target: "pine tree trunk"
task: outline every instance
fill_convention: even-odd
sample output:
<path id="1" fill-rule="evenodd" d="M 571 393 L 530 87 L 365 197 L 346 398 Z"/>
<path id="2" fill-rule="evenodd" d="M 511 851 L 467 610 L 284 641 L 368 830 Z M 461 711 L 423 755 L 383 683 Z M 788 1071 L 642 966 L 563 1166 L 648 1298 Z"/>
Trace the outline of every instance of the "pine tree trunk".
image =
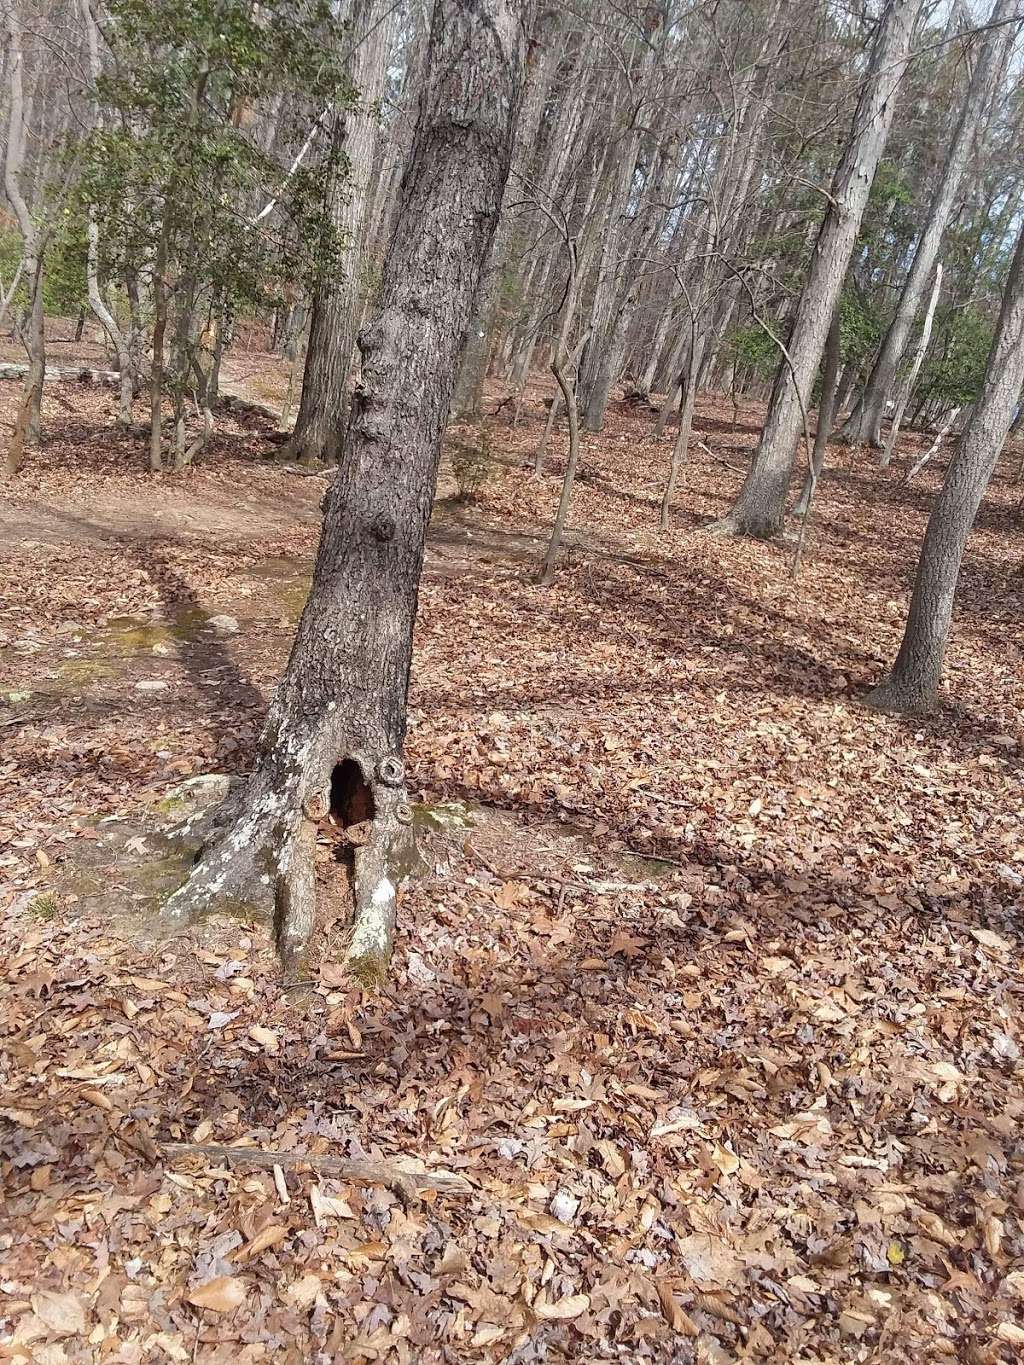
<path id="1" fill-rule="evenodd" d="M 893 318 L 871 370 L 863 392 L 843 428 L 844 440 L 881 447 L 881 424 L 915 318 L 919 312 L 933 272 L 943 236 L 974 143 L 976 131 L 986 105 L 1003 46 L 1012 36 L 1012 26 L 993 27 L 983 36 L 972 79 L 965 97 L 938 187 L 933 196 L 925 225 Z M 989 22 L 1000 26 L 1017 0 L 994 0 Z"/>
<path id="2" fill-rule="evenodd" d="M 965 545 L 1013 420 L 1024 380 L 1024 235 L 1022 231 L 1008 279 L 995 338 L 986 369 L 982 392 L 951 462 L 927 525 L 902 644 L 891 672 L 867 698 L 868 704 L 882 710 L 912 713 L 927 709 L 935 700 L 953 612 L 955 593 Z"/>
<path id="3" fill-rule="evenodd" d="M 402 756 L 416 600 L 441 443 L 458 365 L 509 168 L 513 126 L 522 90 L 531 7 L 527 0 L 434 0 L 427 79 L 412 151 L 405 171 L 395 231 L 385 262 L 377 312 L 361 334 L 362 380 L 354 396 L 342 462 L 327 497 L 313 584 L 286 670 L 262 736 L 257 766 L 222 831 L 164 913 L 178 922 L 226 900 L 259 907 L 274 903 L 278 949 L 290 969 L 302 963 L 314 918 L 312 859 L 317 823 L 329 814 L 342 826 L 369 824 L 369 835 L 355 853 L 354 890 L 355 918 L 347 960 L 359 980 L 378 979 L 390 955 L 396 915 L 396 857 L 412 835 Z"/>
<path id="4" fill-rule="evenodd" d="M 791 334 L 789 349 L 792 366 L 784 357 L 777 370 L 762 436 L 747 478 L 729 515 L 713 527 L 714 531 L 770 538 L 781 530 L 798 437 L 823 352 L 827 331 L 839 298 L 876 169 L 885 146 L 920 0 L 888 0 L 873 43 L 869 67 L 854 117 L 850 138 L 833 180 L 829 206 L 819 232 Z"/>

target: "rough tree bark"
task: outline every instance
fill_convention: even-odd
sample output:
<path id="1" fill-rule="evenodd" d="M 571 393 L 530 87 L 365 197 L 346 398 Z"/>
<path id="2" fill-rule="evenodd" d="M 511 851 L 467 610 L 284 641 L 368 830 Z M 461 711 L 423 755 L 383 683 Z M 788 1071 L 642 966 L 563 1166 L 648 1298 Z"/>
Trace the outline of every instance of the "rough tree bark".
<path id="1" fill-rule="evenodd" d="M 416 600 L 441 444 L 457 368 L 508 173 L 514 123 L 522 91 L 532 0 L 434 0 L 428 69 L 413 147 L 404 175 L 394 234 L 385 260 L 378 309 L 360 336 L 362 380 L 354 396 L 341 465 L 325 501 L 324 521 L 312 586 L 285 674 L 268 716 L 254 771 L 185 885 L 167 902 L 165 917 L 179 923 L 225 900 L 257 907 L 274 904 L 277 947 L 292 971 L 304 958 L 314 919 L 313 853 L 318 822 L 329 816 L 337 826 L 362 828 L 354 857 L 354 922 L 346 960 L 358 980 L 379 980 L 391 955 L 396 913 L 396 864 L 412 834 L 402 755 Z"/>
<path id="2" fill-rule="evenodd" d="M 282 449 L 282 458 L 337 461 L 344 423 L 345 391 L 362 307 L 361 268 L 375 144 L 379 133 L 378 104 L 385 84 L 388 35 L 381 4 L 371 0 L 353 0 L 348 75 L 359 101 L 355 108 L 334 114 L 332 183 L 329 188 L 331 217 L 343 244 L 340 270 L 318 283 L 314 295 L 300 403 L 293 435 Z M 339 166 L 343 150 L 347 173 Z"/>
<path id="3" fill-rule="evenodd" d="M 921 0 L 888 0 L 879 22 L 848 142 L 831 185 L 828 207 L 814 247 L 807 280 L 799 302 L 789 344 L 792 366 L 782 359 L 777 370 L 763 432 L 750 470 L 731 512 L 711 529 L 719 533 L 771 537 L 781 530 L 797 441 L 831 320 L 839 298 L 876 169 L 886 143 L 911 38 Z"/>
<path id="4" fill-rule="evenodd" d="M 504 272 L 512 242 L 515 223 L 512 204 L 523 192 L 522 179 L 534 149 L 552 79 L 562 52 L 560 37 L 563 14 L 554 8 L 538 18 L 538 32 L 534 35 L 529 56 L 527 87 L 515 135 L 513 174 L 508 181 L 498 224 L 485 273 L 480 306 L 472 322 L 453 400 L 453 413 L 463 417 L 479 416 L 482 392 L 497 326 Z"/>
<path id="5" fill-rule="evenodd" d="M 953 612 L 955 594 L 964 547 L 1013 420 L 1024 380 L 1024 232 L 1020 233 L 980 397 L 948 467 L 943 486 L 931 512 L 922 547 L 904 637 L 891 672 L 866 698 L 868 704 L 882 710 L 913 714 L 926 709 L 935 701 Z"/>
<path id="6" fill-rule="evenodd" d="M 1012 38 L 1013 26 L 1003 23 L 1018 0 L 995 0 L 989 19 L 990 29 L 981 35 L 980 50 L 939 182 L 931 201 L 926 222 L 892 320 L 866 382 L 864 391 L 843 427 L 843 437 L 853 443 L 866 443 L 880 448 L 882 420 L 911 331 L 933 273 L 940 245 L 975 139 L 975 135 L 990 94 L 994 75 L 1007 41 Z"/>

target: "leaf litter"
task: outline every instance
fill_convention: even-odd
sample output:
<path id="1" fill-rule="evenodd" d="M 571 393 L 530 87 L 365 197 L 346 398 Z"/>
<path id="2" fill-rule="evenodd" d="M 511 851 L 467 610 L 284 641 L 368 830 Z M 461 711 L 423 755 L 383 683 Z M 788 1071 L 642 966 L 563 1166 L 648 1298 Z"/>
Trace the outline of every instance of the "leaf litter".
<path id="1" fill-rule="evenodd" d="M 970 547 L 949 669 L 951 697 L 934 717 L 903 722 L 861 711 L 855 699 L 893 653 L 936 469 L 906 491 L 840 450 L 815 512 L 806 571 L 792 583 L 779 547 L 702 541 L 689 532 L 725 505 L 737 474 L 718 462 L 691 467 L 669 535 L 651 525 L 667 448 L 647 441 L 649 418 L 622 405 L 584 450 L 568 559 L 550 593 L 532 581 L 537 548 L 557 496 L 558 458 L 539 484 L 525 474 L 543 412 L 494 433 L 503 457 L 476 504 L 439 504 L 421 601 L 408 754 L 423 809 L 423 874 L 403 894 L 401 944 L 386 991 L 367 997 L 336 969 L 338 925 L 327 924 L 318 980 L 305 992 L 283 991 L 263 926 L 222 920 L 167 943 L 142 934 L 160 892 L 138 878 L 193 775 L 245 771 L 268 694 L 283 663 L 313 548 L 321 479 L 299 479 L 260 459 L 259 432 L 229 430 L 197 470 L 163 478 L 160 521 L 138 512 L 144 452 L 109 431 L 109 396 L 84 393 L 76 418 L 52 411 L 53 440 L 3 499 L 3 880 L 0 1353 L 22 1361 L 637 1361 L 1018 1359 L 1024 1333 L 1020 891 L 1019 604 L 1021 553 L 1011 482 L 997 479 Z M 720 458 L 736 460 L 755 438 L 704 399 L 697 424 Z M 240 623 L 228 636 L 204 625 L 219 614 Z"/>

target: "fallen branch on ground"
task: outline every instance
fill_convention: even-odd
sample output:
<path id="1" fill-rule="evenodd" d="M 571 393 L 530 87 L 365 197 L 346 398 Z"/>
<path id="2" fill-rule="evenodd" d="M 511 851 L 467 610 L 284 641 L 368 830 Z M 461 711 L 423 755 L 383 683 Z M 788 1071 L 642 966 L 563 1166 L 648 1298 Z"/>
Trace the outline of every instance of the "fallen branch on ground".
<path id="1" fill-rule="evenodd" d="M 470 1194 L 473 1188 L 464 1177 L 449 1171 L 419 1171 L 407 1169 L 392 1162 L 363 1158 L 343 1158 L 324 1154 L 191 1143 L 164 1143 L 161 1150 L 169 1156 L 203 1157 L 222 1162 L 237 1162 L 266 1169 L 307 1165 L 318 1172 L 358 1184 L 381 1185 L 391 1189 L 406 1202 L 417 1199 L 420 1190 L 431 1190 L 446 1194 Z"/>

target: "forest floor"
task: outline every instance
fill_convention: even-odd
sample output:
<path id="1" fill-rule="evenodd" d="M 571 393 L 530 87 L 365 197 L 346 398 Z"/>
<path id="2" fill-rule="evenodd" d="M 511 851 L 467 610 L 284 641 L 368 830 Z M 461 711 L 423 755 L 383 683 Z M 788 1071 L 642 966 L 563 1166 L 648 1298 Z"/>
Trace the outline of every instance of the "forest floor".
<path id="1" fill-rule="evenodd" d="M 400 943 L 387 989 L 364 995 L 341 975 L 336 876 L 326 842 L 319 870 L 326 916 L 317 978 L 308 990 L 283 990 L 263 925 L 223 919 L 169 941 L 151 933 L 160 896 L 184 871 L 163 831 L 193 800 L 192 776 L 245 771 L 308 584 L 325 478 L 281 469 L 262 430 L 227 420 L 196 469 L 151 477 L 142 438 L 116 435 L 109 391 L 54 383 L 46 394 L 47 442 L 0 498 L 0 999 L 0 1358 L 34 1362 L 582 1361 L 1013 1361 L 1024 1348 L 1024 1068 L 1022 1057 L 1021 617 L 1024 553 L 1013 450 L 985 502 L 964 566 L 943 706 L 913 721 L 874 714 L 857 702 L 898 648 L 917 551 L 942 464 L 907 485 L 838 447 L 811 520 L 803 572 L 789 577 L 792 545 L 713 540 L 693 532 L 729 504 L 759 431 L 760 407 L 701 399 L 697 449 L 682 476 L 670 533 L 655 528 L 668 444 L 652 442 L 653 414 L 614 404 L 604 434 L 585 440 L 568 552 L 552 589 L 538 587 L 535 570 L 560 487 L 561 436 L 540 482 L 527 472 L 544 418 L 540 380 L 519 428 L 490 419 L 491 474 L 473 502 L 438 501 L 420 606 L 408 747 L 424 865 L 402 898 Z M 266 1169 L 201 1149 L 229 1144 L 276 1154 Z M 324 1169 L 323 1156 L 369 1161 L 358 1181 Z M 441 1170 L 455 1177 L 450 1193 L 422 1187 Z M 17 388 L 0 388 L 0 416 L 10 417 Z"/>

